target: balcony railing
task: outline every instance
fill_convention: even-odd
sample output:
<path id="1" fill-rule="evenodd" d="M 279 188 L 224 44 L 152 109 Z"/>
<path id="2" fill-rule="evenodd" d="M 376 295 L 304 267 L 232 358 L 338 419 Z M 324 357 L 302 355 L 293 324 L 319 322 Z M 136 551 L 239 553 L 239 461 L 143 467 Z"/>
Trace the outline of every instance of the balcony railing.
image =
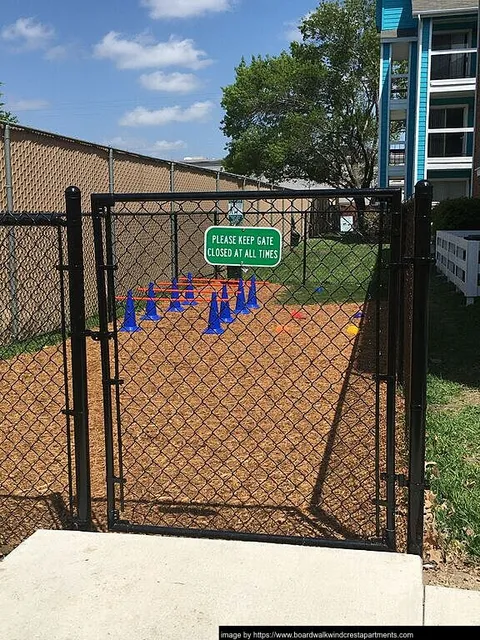
<path id="1" fill-rule="evenodd" d="M 389 157 L 389 166 L 400 166 L 405 164 L 405 144 L 399 143 L 398 144 L 390 146 Z"/>
<path id="2" fill-rule="evenodd" d="M 464 50 L 431 51 L 431 72 L 430 76 L 431 80 L 438 80 L 459 79 L 474 78 L 476 74 L 476 49 L 462 49 Z"/>
<path id="3" fill-rule="evenodd" d="M 464 128 L 462 129 L 437 129 L 429 130 L 428 135 L 428 158 L 453 158 L 468 157 L 472 156 L 473 142 L 473 128 Z"/>

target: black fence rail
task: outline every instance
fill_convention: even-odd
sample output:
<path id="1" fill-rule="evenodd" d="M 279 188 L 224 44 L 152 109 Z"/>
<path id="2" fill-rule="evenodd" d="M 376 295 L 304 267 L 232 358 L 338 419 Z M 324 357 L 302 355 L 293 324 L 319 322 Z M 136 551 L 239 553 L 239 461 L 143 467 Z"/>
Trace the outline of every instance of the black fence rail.
<path id="1" fill-rule="evenodd" d="M 22 299 L 48 315 L 58 314 L 58 328 L 51 348 L 37 349 L 42 324 L 31 326 L 26 349 L 11 324 L 20 310 L 11 309 L 5 332 L 0 378 L 11 394 L 2 408 L 0 456 L 4 501 L 3 544 L 17 544 L 12 530 L 24 519 L 26 535 L 39 526 L 99 527 L 120 531 L 168 532 L 181 535 L 223 537 L 421 552 L 423 493 L 427 259 L 425 239 L 431 205 L 431 187 L 419 184 L 413 210 L 402 209 L 399 190 L 235 192 L 93 195 L 91 214 L 81 214 L 80 191 L 67 189 L 67 215 L 0 217 L 4 251 L 10 252 L 9 232 L 15 230 L 15 265 L 33 254 L 18 238 L 24 227 L 48 244 L 48 258 L 25 269 L 44 269 L 49 286 Z M 53 468 L 59 487 L 55 507 L 65 503 L 62 519 L 50 523 L 26 513 L 16 518 L 9 504 L 15 493 L 16 463 L 44 478 Z M 26 387 L 33 394 L 46 371 L 51 379 L 43 391 L 54 399 L 55 409 L 7 413 Z M 94 252 L 98 309 L 84 296 Z M 39 491 L 38 481 L 25 474 L 27 498 Z M 44 425 L 37 443 L 30 433 L 32 422 Z M 410 432 L 396 428 L 405 418 Z M 54 494 L 49 475 L 47 495 Z"/>

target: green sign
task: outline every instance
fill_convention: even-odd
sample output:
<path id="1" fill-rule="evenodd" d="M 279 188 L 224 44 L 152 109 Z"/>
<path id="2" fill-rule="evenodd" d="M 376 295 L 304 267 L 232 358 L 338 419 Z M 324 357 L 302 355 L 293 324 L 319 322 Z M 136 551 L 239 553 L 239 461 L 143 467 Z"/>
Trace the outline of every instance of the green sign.
<path id="1" fill-rule="evenodd" d="M 212 265 L 246 266 L 257 267 L 275 267 L 281 262 L 282 236 L 278 229 L 270 227 L 238 227 L 212 226 L 205 231 L 204 248 L 204 254 L 206 262 Z"/>

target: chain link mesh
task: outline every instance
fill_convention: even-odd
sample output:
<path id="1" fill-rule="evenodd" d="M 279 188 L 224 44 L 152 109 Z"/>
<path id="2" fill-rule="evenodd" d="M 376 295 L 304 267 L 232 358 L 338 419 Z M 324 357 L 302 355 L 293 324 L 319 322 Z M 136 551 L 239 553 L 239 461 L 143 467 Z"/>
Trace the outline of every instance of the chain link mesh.
<path id="1" fill-rule="evenodd" d="M 201 193 L 187 199 L 127 202 L 116 201 L 111 220 L 116 232 L 114 290 L 117 313 L 116 348 L 111 350 L 111 371 L 119 371 L 118 424 L 111 425 L 116 454 L 114 476 L 125 480 L 122 497 L 118 490 L 115 508 L 122 508 L 121 518 L 142 526 L 174 527 L 322 538 L 380 540 L 384 525 L 384 512 L 377 503 L 386 497 L 380 475 L 385 465 L 385 387 L 377 377 L 386 373 L 387 339 L 389 201 L 380 206 L 367 198 L 359 232 L 359 220 L 351 215 L 359 205 L 345 195 L 318 200 L 301 195 L 281 199 L 272 192 L 272 198 L 243 198 L 243 226 L 279 227 L 283 234 L 283 260 L 277 268 L 241 268 L 247 291 L 253 275 L 257 278 L 259 309 L 237 314 L 221 335 L 206 335 L 213 291 L 220 297 L 225 283 L 231 310 L 235 307 L 240 284 L 222 272 L 222 280 L 214 279 L 214 267 L 206 263 L 203 253 L 203 230 L 215 222 L 227 225 L 228 200 L 202 200 Z M 181 306 L 182 312 L 168 312 L 172 295 L 172 252 L 177 254 L 180 299 L 192 274 L 197 306 Z M 129 290 L 133 293 L 138 331 L 126 331 L 125 298 Z M 148 284 L 153 283 L 159 320 L 144 320 Z M 103 441 L 103 414 L 92 417 L 91 439 Z M 104 470 L 97 469 L 95 486 L 100 488 Z M 171 232 L 172 209 L 177 228 L 175 236 Z"/>
<path id="2" fill-rule="evenodd" d="M 0 254 L 6 258 L 6 266 L 0 277 L 2 316 L 0 328 L 0 381 L 1 385 L 0 416 L 0 552 L 5 553 L 39 528 L 60 528 L 70 526 L 74 505 L 70 502 L 71 463 L 70 419 L 61 412 L 67 407 L 70 388 L 67 372 L 67 353 L 64 339 L 67 328 L 62 321 L 68 322 L 68 307 L 63 294 L 68 276 L 58 268 L 65 250 L 64 230 L 59 227 L 0 227 Z M 15 263 L 8 259 L 13 247 L 15 252 Z"/>

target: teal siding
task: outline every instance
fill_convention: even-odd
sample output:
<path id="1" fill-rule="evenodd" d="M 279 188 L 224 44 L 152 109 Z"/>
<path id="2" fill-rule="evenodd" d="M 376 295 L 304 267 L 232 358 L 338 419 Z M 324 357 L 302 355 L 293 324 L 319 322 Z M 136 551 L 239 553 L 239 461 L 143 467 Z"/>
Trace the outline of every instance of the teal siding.
<path id="1" fill-rule="evenodd" d="M 391 44 L 382 44 L 381 59 L 380 99 L 380 113 L 379 136 L 379 187 L 384 188 L 388 186 L 389 145 L 389 111 L 391 55 Z"/>
<path id="2" fill-rule="evenodd" d="M 418 46 L 417 42 L 412 42 L 410 46 L 409 76 L 409 87 L 408 116 L 407 127 L 406 150 L 405 196 L 409 197 L 413 194 L 415 175 L 415 146 L 416 124 L 416 93 L 418 78 Z"/>
<path id="3" fill-rule="evenodd" d="M 417 27 L 417 23 L 412 14 L 412 4 L 411 0 L 381 0 L 382 4 L 382 30 L 413 29 Z"/>
<path id="4" fill-rule="evenodd" d="M 429 71 L 428 67 L 431 26 L 431 19 L 427 18 L 422 21 L 421 44 L 422 47 L 420 57 L 420 74 L 418 86 L 419 101 L 418 104 L 418 123 L 417 146 L 417 161 L 416 180 L 423 180 L 425 176 L 427 134 L 428 92 Z"/>

